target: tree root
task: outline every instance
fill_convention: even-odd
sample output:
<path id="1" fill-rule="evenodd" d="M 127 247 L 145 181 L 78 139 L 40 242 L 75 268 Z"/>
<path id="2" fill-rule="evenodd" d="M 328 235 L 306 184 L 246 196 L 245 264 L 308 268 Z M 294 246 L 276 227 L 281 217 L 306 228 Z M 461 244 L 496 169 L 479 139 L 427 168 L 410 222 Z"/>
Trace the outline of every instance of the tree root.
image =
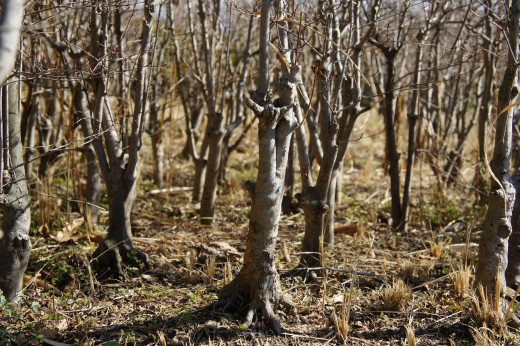
<path id="1" fill-rule="evenodd" d="M 262 278 L 260 283 L 259 277 L 253 278 L 246 275 L 241 275 L 242 271 L 233 281 L 223 288 L 216 306 L 223 311 L 232 311 L 240 313 L 245 313 L 245 317 L 241 327 L 250 327 L 256 314 L 260 311 L 265 322 L 273 331 L 277 335 L 282 334 L 282 326 L 280 320 L 276 314 L 278 307 L 282 307 L 285 310 L 289 311 L 293 316 L 297 316 L 294 305 L 289 296 L 282 292 L 280 286 L 278 276 L 267 278 Z"/>
<path id="2" fill-rule="evenodd" d="M 149 259 L 147 254 L 135 248 L 130 240 L 119 242 L 109 239 L 105 239 L 98 247 L 93 254 L 93 263 L 96 270 L 100 273 L 101 277 L 108 277 L 113 276 L 117 278 L 124 278 L 124 273 L 122 264 L 124 264 L 139 268 L 142 264 L 145 269 L 149 269 Z"/>

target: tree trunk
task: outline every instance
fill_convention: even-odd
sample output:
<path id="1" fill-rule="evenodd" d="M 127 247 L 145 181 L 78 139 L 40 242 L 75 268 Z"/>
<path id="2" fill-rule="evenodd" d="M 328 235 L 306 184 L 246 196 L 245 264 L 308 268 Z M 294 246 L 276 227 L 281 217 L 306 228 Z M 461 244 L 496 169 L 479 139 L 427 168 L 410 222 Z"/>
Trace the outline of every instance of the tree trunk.
<path id="1" fill-rule="evenodd" d="M 164 150 L 162 140 L 164 123 L 159 114 L 159 109 L 158 104 L 159 100 L 157 96 L 157 85 L 151 86 L 149 107 L 150 111 L 150 119 L 149 130 L 152 144 L 153 166 L 153 179 L 155 184 L 159 189 L 163 187 L 164 167 Z"/>
<path id="2" fill-rule="evenodd" d="M 198 158 L 195 158 L 195 169 L 193 190 L 192 199 L 194 203 L 200 202 L 202 197 L 203 187 L 203 181 L 205 181 L 209 143 L 209 136 L 205 133 Z"/>
<path id="3" fill-rule="evenodd" d="M 24 161 L 25 165 L 26 177 L 31 180 L 32 163 L 36 149 L 35 151 L 36 125 L 37 118 L 39 111 L 39 95 L 31 95 L 31 100 L 27 101 L 31 104 L 28 105 L 30 109 L 28 111 L 26 130 L 26 140 L 25 144 L 26 150 L 24 156 L 25 160 Z"/>
<path id="4" fill-rule="evenodd" d="M 483 37 L 482 52 L 484 60 L 484 79 L 480 107 L 478 115 L 478 164 L 475 171 L 475 179 L 476 203 L 481 205 L 485 203 L 487 195 L 485 190 L 486 184 L 485 177 L 483 173 L 486 166 L 486 130 L 488 122 L 491 116 L 493 107 L 492 96 L 494 87 L 493 82 L 495 73 L 494 58 L 492 47 L 493 28 L 490 16 L 491 6 L 490 0 L 486 0 L 486 6 L 485 31 Z"/>
<path id="5" fill-rule="evenodd" d="M 253 203 L 251 208 L 248 237 L 244 259 L 244 265 L 233 281 L 222 289 L 219 299 L 239 310 L 244 305 L 248 306 L 245 323 L 250 324 L 254 314 L 257 310 L 261 310 L 264 317 L 277 334 L 281 334 L 281 326 L 275 312 L 279 304 L 290 304 L 281 289 L 279 278 L 275 264 L 275 250 L 283 193 L 283 187 L 288 156 L 288 148 L 291 136 L 296 124 L 290 107 L 276 108 L 269 104 L 262 107 L 247 99 L 248 106 L 252 108 L 259 118 L 259 161 L 257 181 L 256 187 L 251 191 Z M 292 89 L 296 90 L 293 84 Z"/>
<path id="6" fill-rule="evenodd" d="M 100 70 L 92 79 L 92 84 L 95 94 L 92 110 L 93 117 L 83 117 L 82 126 L 85 138 L 92 138 L 92 142 L 99 164 L 103 179 L 106 185 L 109 202 L 109 222 L 108 233 L 105 239 L 98 247 L 93 255 L 95 264 L 105 274 L 123 277 L 122 264 L 130 264 L 136 267 L 141 261 L 145 268 L 149 267 L 148 256 L 133 247 L 130 219 L 130 212 L 134 201 L 139 162 L 139 151 L 144 130 L 143 126 L 146 110 L 147 88 L 145 84 L 147 80 L 148 58 L 148 52 L 150 45 L 153 4 L 146 0 L 143 7 L 144 17 L 142 24 L 141 42 L 134 75 L 135 85 L 135 90 L 133 94 L 134 108 L 131 118 L 131 132 L 126 128 L 120 129 L 121 139 L 116 131 L 114 119 L 106 94 L 106 87 L 104 78 L 105 65 L 99 62 L 95 57 L 103 61 L 107 47 L 105 42 L 107 27 L 107 11 L 101 11 L 101 27 L 97 28 L 97 9 L 94 3 L 91 15 L 91 44 L 92 48 L 91 63 Z"/>
<path id="7" fill-rule="evenodd" d="M 296 97 L 295 74 L 299 72 L 300 66 L 295 65 L 292 76 L 280 83 L 280 104 L 289 106 L 275 107 L 268 101 L 269 87 L 269 56 L 268 52 L 271 4 L 271 0 L 263 0 L 261 6 L 260 29 L 260 43 L 259 72 L 257 82 L 257 89 L 253 94 L 255 101 L 246 98 L 246 103 L 258 117 L 259 160 L 257 180 L 257 184 L 249 183 L 252 200 L 248 237 L 244 259 L 244 265 L 233 281 L 223 287 L 219 297 L 220 302 L 238 309 L 247 306 L 246 324 L 250 324 L 256 311 L 259 309 L 276 334 L 281 334 L 281 324 L 275 313 L 279 304 L 290 304 L 281 289 L 279 278 L 275 264 L 275 251 L 283 194 L 283 189 L 290 142 L 296 123 L 292 110 Z"/>
<path id="8" fill-rule="evenodd" d="M 28 193 L 23 162 L 22 141 L 20 130 L 20 119 L 18 107 L 18 96 L 17 83 L 14 82 L 3 88 L 8 94 L 3 93 L 3 97 L 8 97 L 8 114 L 3 113 L 1 118 L 4 125 L 8 125 L 9 143 L 8 149 L 13 169 L 3 170 L 4 182 L 3 190 L 0 196 L 0 205 L 3 215 L 2 228 L 0 232 L 0 289 L 8 301 L 16 300 L 17 293 L 22 289 L 23 275 L 27 267 L 31 250 L 31 245 L 29 237 L 30 223 L 30 201 Z"/>
<path id="9" fill-rule="evenodd" d="M 392 204 L 391 211 L 394 228 L 398 228 L 402 221 L 401 216 L 400 178 L 399 169 L 399 163 L 400 155 L 397 150 L 397 142 L 395 124 L 395 93 L 394 89 L 395 85 L 393 80 L 395 69 L 394 62 L 397 51 L 389 50 L 389 52 L 385 54 L 387 66 L 387 74 L 385 84 L 385 112 L 384 116 L 385 128 L 386 153 L 389 164 L 391 202 Z"/>
<path id="10" fill-rule="evenodd" d="M 396 225 L 402 231 L 406 231 L 408 227 L 409 219 L 410 195 L 411 191 L 412 177 L 416 153 L 416 127 L 419 116 L 419 111 L 420 89 L 423 51 L 423 41 L 426 37 L 429 24 L 429 19 L 425 29 L 420 30 L 416 37 L 418 41 L 413 82 L 413 88 L 410 105 L 407 113 L 409 130 L 408 139 L 407 168 L 406 166 L 405 180 L 403 190 L 402 206 L 400 224 Z"/>
<path id="11" fill-rule="evenodd" d="M 220 113 L 215 113 L 210 123 L 208 132 L 209 140 L 209 151 L 206 172 L 206 176 L 202 193 L 200 213 L 201 223 L 206 224 L 211 224 L 213 220 L 215 209 L 215 203 L 220 165 L 222 155 L 221 154 L 222 145 L 225 133 L 223 126 L 224 116 Z"/>
<path id="12" fill-rule="evenodd" d="M 0 49 L 0 85 L 3 85 L 9 74 L 15 62 L 15 59 L 17 55 L 19 44 L 20 33 L 22 25 L 24 12 L 24 1 L 20 0 L 2 0 L 2 11 L 0 15 L 0 42 L 2 43 Z"/>
<path id="13" fill-rule="evenodd" d="M 493 178 L 491 184 L 491 190 L 489 200 L 489 207 L 484 221 L 482 234 L 479 246 L 478 263 L 475 278 L 476 285 L 482 285 L 487 295 L 494 301 L 497 294 L 502 295 L 506 283 L 505 273 L 508 262 L 508 243 L 511 232 L 511 216 L 516 193 L 516 189 L 509 172 L 512 147 L 513 119 L 513 110 L 503 111 L 510 104 L 513 87 L 516 78 L 520 7 L 520 0 L 512 0 L 510 10 L 508 28 L 508 40 L 514 51 L 512 52 L 508 48 L 508 62 L 499 91 L 496 126 L 496 133 L 493 157 L 490 163 Z M 518 267 L 520 263 L 512 261 L 516 257 L 512 256 L 511 266 Z"/>
<path id="14" fill-rule="evenodd" d="M 94 149 L 91 143 L 85 147 L 83 152 L 87 163 L 87 171 L 85 192 L 84 197 L 88 204 L 85 204 L 84 215 L 86 222 L 93 225 L 97 224 L 99 213 L 99 209 L 95 206 L 99 206 L 101 195 L 101 177 L 99 167 Z"/>
<path id="15" fill-rule="evenodd" d="M 108 233 L 106 237 L 93 254 L 94 261 L 101 273 L 105 272 L 109 274 L 113 274 L 118 277 L 124 277 L 122 263 L 138 266 L 140 262 L 144 263 L 145 268 L 149 267 L 148 255 L 134 248 L 132 238 L 130 215 L 131 211 L 136 195 L 136 182 L 133 180 L 125 179 L 125 169 L 118 167 L 112 167 L 107 182 L 107 188 L 109 216 Z"/>
<path id="16" fill-rule="evenodd" d="M 305 231 L 302 243 L 302 254 L 300 258 L 300 262 L 299 267 L 308 268 L 307 270 L 312 270 L 311 268 L 316 268 L 321 267 L 321 260 L 320 245 L 323 241 L 323 229 L 325 214 L 329 208 L 324 202 L 320 200 L 316 193 L 315 187 L 310 186 L 304 191 L 302 191 L 302 209 L 304 210 L 305 222 Z"/>
<path id="17" fill-rule="evenodd" d="M 74 121 L 81 122 L 84 136 L 85 144 L 81 151 L 83 153 L 87 162 L 87 171 L 86 184 L 84 196 L 85 200 L 89 203 L 85 205 L 84 216 L 86 223 L 96 224 L 98 217 L 98 208 L 90 205 L 91 204 L 96 206 L 99 205 L 101 194 L 101 174 L 93 143 L 99 143 L 99 139 L 90 138 L 92 130 L 91 128 L 90 132 L 86 126 L 85 122 L 90 122 L 90 111 L 88 107 L 88 102 L 85 94 L 81 89 L 80 83 L 74 85 L 72 90 L 73 100 Z"/>

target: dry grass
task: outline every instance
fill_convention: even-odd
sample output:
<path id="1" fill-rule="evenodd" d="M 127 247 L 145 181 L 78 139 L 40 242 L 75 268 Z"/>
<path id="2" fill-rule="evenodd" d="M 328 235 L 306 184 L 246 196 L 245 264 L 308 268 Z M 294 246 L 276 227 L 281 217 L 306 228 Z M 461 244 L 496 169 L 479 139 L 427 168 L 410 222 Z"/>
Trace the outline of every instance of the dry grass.
<path id="1" fill-rule="evenodd" d="M 477 288 L 477 292 L 473 295 L 471 300 L 472 304 L 470 311 L 470 316 L 472 321 L 477 328 L 481 327 L 490 326 L 498 330 L 503 331 L 505 327 L 501 314 L 500 307 L 500 297 L 496 296 L 491 299 L 480 283 Z M 498 296 L 499 289 L 497 289 L 496 291 Z"/>
<path id="2" fill-rule="evenodd" d="M 484 324 L 482 327 L 476 328 L 471 328 L 471 334 L 473 338 L 475 346 L 501 346 L 505 344 L 497 339 L 498 339 L 494 332 L 490 329 Z"/>
<path id="3" fill-rule="evenodd" d="M 471 270 L 468 266 L 463 266 L 462 268 L 453 272 L 451 278 L 453 286 L 454 294 L 455 292 L 456 297 L 464 297 L 470 290 L 470 283 L 472 275 Z"/>
<path id="4" fill-rule="evenodd" d="M 195 265 L 197 261 L 196 253 L 195 249 L 190 249 L 186 254 L 184 258 L 187 271 L 187 277 L 188 283 L 192 283 L 194 280 L 194 273 Z"/>
<path id="5" fill-rule="evenodd" d="M 225 264 L 224 269 L 224 276 L 223 274 L 224 285 L 225 285 L 232 281 L 233 278 L 232 265 L 229 259 L 229 257 Z"/>
<path id="6" fill-rule="evenodd" d="M 405 284 L 403 280 L 399 279 L 394 279 L 391 286 L 389 286 L 381 290 L 380 294 L 380 298 L 382 303 L 382 310 L 387 311 L 401 311 L 403 308 L 406 302 L 411 295 L 411 289 Z"/>
<path id="7" fill-rule="evenodd" d="M 419 269 L 419 268 L 416 263 L 406 260 L 400 263 L 399 273 L 405 282 L 406 281 L 410 280 L 417 276 Z"/>
<path id="8" fill-rule="evenodd" d="M 209 257 L 208 262 L 206 265 L 206 270 L 205 274 L 204 279 L 205 284 L 209 285 L 213 285 L 214 280 L 216 273 L 217 265 L 216 256 L 213 255 Z"/>
<path id="9" fill-rule="evenodd" d="M 406 333 L 407 345 L 410 346 L 416 346 L 417 344 L 414 330 L 412 326 L 411 325 L 407 325 L 406 328 Z"/>
<path id="10" fill-rule="evenodd" d="M 430 247 L 429 245 L 430 255 L 435 258 L 439 258 L 442 256 L 444 248 L 448 244 L 442 240 L 437 240 L 439 241 L 430 241 Z"/>
<path id="11" fill-rule="evenodd" d="M 351 285 L 348 295 L 346 290 L 343 294 L 343 299 L 340 316 L 338 317 L 334 311 L 333 316 L 334 325 L 336 333 L 338 339 L 343 345 L 347 345 L 348 337 L 349 329 L 350 331 L 349 323 L 352 298 L 353 285 Z"/>

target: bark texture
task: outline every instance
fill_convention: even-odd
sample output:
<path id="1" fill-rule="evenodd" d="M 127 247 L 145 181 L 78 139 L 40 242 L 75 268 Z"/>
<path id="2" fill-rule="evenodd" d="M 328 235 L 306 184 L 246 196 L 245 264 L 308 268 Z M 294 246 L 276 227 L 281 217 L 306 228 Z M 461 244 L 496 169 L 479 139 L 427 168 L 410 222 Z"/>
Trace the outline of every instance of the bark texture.
<path id="1" fill-rule="evenodd" d="M 4 87 L 4 91 L 8 89 L 8 95 L 4 92 L 2 96 L 8 98 L 8 112 L 2 114 L 2 121 L 4 125 L 8 125 L 9 145 L 8 149 L 13 169 L 3 170 L 4 183 L 2 192 L 0 196 L 0 206 L 3 216 L 2 227 L 0 231 L 0 289 L 8 301 L 15 300 L 18 293 L 22 287 L 23 275 L 27 267 L 31 250 L 31 245 L 29 237 L 30 223 L 30 203 L 24 169 L 22 147 L 22 139 L 20 131 L 20 118 L 18 110 L 18 97 L 17 83 L 10 83 L 8 87 Z"/>
<path id="2" fill-rule="evenodd" d="M 142 24 L 141 41 L 135 71 L 135 84 L 133 96 L 134 106 L 131 122 L 131 131 L 124 127 L 119 135 L 116 131 L 116 124 L 106 94 L 106 63 L 105 59 L 107 46 L 105 42 L 108 22 L 108 11 L 101 11 L 101 26 L 97 25 L 98 20 L 95 5 L 91 14 L 91 22 L 92 48 L 91 63 L 94 74 L 92 81 L 95 96 L 92 108 L 92 116 L 83 118 L 81 122 L 85 138 L 90 138 L 97 157 L 101 174 L 106 185 L 109 204 L 109 220 L 108 233 L 106 237 L 93 254 L 94 263 L 103 274 L 113 275 L 119 278 L 123 277 L 123 264 L 129 264 L 135 266 L 142 263 L 145 269 L 149 267 L 148 256 L 144 253 L 134 248 L 132 238 L 130 215 L 135 196 L 141 141 L 144 130 L 144 116 L 146 112 L 147 89 L 146 84 L 151 31 L 153 4 L 149 1 L 144 1 L 144 17 Z"/>
<path id="3" fill-rule="evenodd" d="M 297 124 L 293 112 L 293 105 L 296 99 L 296 85 L 290 81 L 291 77 L 281 79 L 279 85 L 280 98 L 273 104 L 268 101 L 269 89 L 269 72 L 268 49 L 271 0 L 262 0 L 260 32 L 260 65 L 256 91 L 252 93 L 255 101 L 246 98 L 246 104 L 258 117 L 259 160 L 257 180 L 256 184 L 249 182 L 249 189 L 252 199 L 249 228 L 243 267 L 234 279 L 221 290 L 219 302 L 239 311 L 246 311 L 245 323 L 249 325 L 258 309 L 276 334 L 281 334 L 281 324 L 275 313 L 280 304 L 291 305 L 289 300 L 282 291 L 275 263 L 275 249 L 283 195 L 283 190 L 291 136 Z M 294 65 L 294 73 L 300 70 L 300 66 Z"/>
<path id="4" fill-rule="evenodd" d="M 4 83 L 8 76 L 14 64 L 19 44 L 19 40 L 24 10 L 24 1 L 20 0 L 4 0 L 2 3 L 2 9 L 0 17 L 0 61 L 2 62 L 0 65 L 0 85 Z"/>
<path id="5" fill-rule="evenodd" d="M 291 135 L 297 124 L 291 110 L 292 106 L 279 108 L 275 107 L 271 104 L 260 106 L 250 99 L 246 99 L 248 106 L 253 109 L 259 119 L 259 168 L 255 188 L 251 190 L 253 203 L 251 208 L 248 237 L 243 267 L 234 280 L 224 287 L 220 294 L 220 301 L 238 310 L 246 309 L 246 324 L 250 324 L 256 311 L 260 310 L 270 326 L 277 334 L 281 333 L 281 324 L 275 313 L 279 304 L 290 304 L 289 300 L 281 290 L 279 277 L 275 264 L 275 250 L 283 193 L 283 189 Z M 295 91 L 295 86 L 291 83 L 287 83 L 288 87 Z"/>
<path id="6" fill-rule="evenodd" d="M 496 123 L 496 133 L 493 157 L 490 163 L 492 174 L 491 189 L 489 199 L 489 207 L 484 221 L 482 234 L 479 246 L 478 263 L 475 279 L 477 285 L 482 285 L 486 293 L 493 298 L 498 294 L 502 295 L 505 287 L 505 273 L 508 262 L 508 242 L 512 231 L 511 219 L 516 193 L 515 185 L 509 173 L 512 147 L 513 121 L 513 110 L 504 111 L 511 101 L 512 89 L 516 78 L 517 66 L 516 62 L 518 42 L 520 9 L 520 0 L 514 0 L 511 4 L 508 23 L 508 39 L 513 51 L 508 50 L 508 62 L 499 91 L 498 100 L 498 115 Z"/>

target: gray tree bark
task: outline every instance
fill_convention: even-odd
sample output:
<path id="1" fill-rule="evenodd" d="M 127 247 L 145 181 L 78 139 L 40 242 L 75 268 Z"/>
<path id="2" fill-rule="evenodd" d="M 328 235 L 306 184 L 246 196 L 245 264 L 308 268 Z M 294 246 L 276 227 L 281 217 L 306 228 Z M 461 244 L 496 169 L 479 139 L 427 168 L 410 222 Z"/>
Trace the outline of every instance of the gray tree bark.
<path id="1" fill-rule="evenodd" d="M 280 304 L 291 304 L 281 289 L 279 278 L 275 264 L 275 249 L 283 195 L 283 188 L 288 155 L 288 148 L 296 123 L 292 110 L 296 94 L 296 86 L 290 77 L 281 82 L 279 104 L 272 105 L 267 98 L 269 91 L 269 73 L 268 50 L 271 0 L 263 0 L 261 9 L 260 50 L 260 65 L 257 91 L 253 93 L 255 101 L 246 98 L 246 103 L 258 117 L 259 121 L 258 137 L 259 141 L 259 161 L 257 182 L 248 184 L 253 203 L 251 207 L 248 238 L 244 258 L 244 265 L 233 281 L 223 288 L 219 297 L 220 302 L 238 309 L 247 307 L 245 323 L 250 324 L 256 311 L 260 310 L 267 322 L 277 334 L 281 334 L 281 324 L 275 313 Z M 288 106 L 277 107 L 286 103 Z"/>
<path id="2" fill-rule="evenodd" d="M 2 104 L 7 103 L 7 108 L 0 118 L 4 128 L 3 139 L 8 143 L 8 148 L 3 148 L 7 154 L 5 158 L 10 158 L 11 166 L 8 160 L 2 160 L 0 167 L 0 207 L 3 213 L 2 228 L 0 232 L 0 289 L 8 301 L 16 300 L 16 296 L 22 287 L 23 275 L 27 266 L 31 250 L 29 235 L 30 221 L 30 204 L 23 160 L 22 145 L 22 138 L 20 130 L 20 120 L 17 83 L 10 83 L 8 87 L 4 87 L 3 97 L 8 99 L 3 100 Z M 14 64 L 19 43 L 20 32 L 22 24 L 24 2 L 19 0 L 3 0 L 0 21 L 0 79 L 0 85 L 4 84 Z M 4 171 L 6 175 L 4 180 Z"/>
<path id="3" fill-rule="evenodd" d="M 482 285 L 487 295 L 494 301 L 496 294 L 502 296 L 506 283 L 505 273 L 508 262 L 508 242 L 512 231 L 511 220 L 516 194 L 516 188 L 509 171 L 512 147 L 513 121 L 513 110 L 504 111 L 511 102 L 513 88 L 516 78 L 517 69 L 520 8 L 520 0 L 512 0 L 508 15 L 508 30 L 507 39 L 509 43 L 507 66 L 500 87 L 498 97 L 498 109 L 499 114 L 496 121 L 496 133 L 493 157 L 490 163 L 492 177 L 488 211 L 484 221 L 482 234 L 479 246 L 478 261 L 475 278 L 476 285 Z M 519 265 L 512 261 L 511 265 Z"/>
<path id="4" fill-rule="evenodd" d="M 144 18 L 142 22 L 141 44 L 139 50 L 135 73 L 134 111 L 131 118 L 131 132 L 122 130 L 122 139 L 118 138 L 106 93 L 104 60 L 106 51 L 106 38 L 108 14 L 106 10 L 101 11 L 101 25 L 98 33 L 97 14 L 95 4 L 91 15 L 92 54 L 91 59 L 96 75 L 93 79 L 93 85 L 95 93 L 92 116 L 82 123 L 86 138 L 93 138 L 94 147 L 103 179 L 106 185 L 109 203 L 109 222 L 108 233 L 106 237 L 93 254 L 94 262 L 101 272 L 119 277 L 123 277 L 122 263 L 136 265 L 143 262 L 145 268 L 149 267 L 148 256 L 133 246 L 130 218 L 130 214 L 135 197 L 135 193 L 139 160 L 139 151 L 144 130 L 143 124 L 146 107 L 146 68 L 148 64 L 148 53 L 150 42 L 153 4 L 147 0 L 144 5 Z M 100 140 L 103 135 L 104 143 Z M 121 143 L 128 143 L 124 147 Z"/>
<path id="5" fill-rule="evenodd" d="M 502 109 L 518 96 L 520 90 L 517 86 L 513 87 L 517 71 L 518 64 L 515 65 L 515 60 L 518 61 L 518 50 L 517 52 L 520 10 L 520 1 L 516 0 L 512 1 L 509 28 L 509 45 L 514 51 L 514 56 L 510 50 L 508 58 L 508 64 L 499 93 L 499 97 L 498 112 Z M 511 222 L 512 226 L 511 234 L 506 248 L 508 257 L 507 262 L 507 267 L 505 273 L 505 277 L 507 285 L 516 289 L 520 283 L 520 204 L 519 197 L 510 203 L 514 203 Z M 515 197 L 518 197 L 518 191 L 520 188 L 520 170 L 516 171 L 513 177 L 513 182 L 516 194 Z M 513 111 L 509 110 L 506 114 L 502 114 L 502 116 L 507 115 L 509 120 L 512 121 Z M 507 86 L 510 86 L 510 94 L 508 95 L 503 91 Z M 497 122 L 497 137 L 498 135 L 498 120 Z M 507 203 L 505 207 L 511 207 Z M 507 96 L 512 99 L 506 99 Z M 498 266 L 500 270 L 503 267 Z M 507 208 L 506 212 L 510 211 Z M 489 208 L 491 209 L 491 203 Z"/>
<path id="6" fill-rule="evenodd" d="M 483 173 L 486 166 L 486 130 L 488 122 L 491 116 L 493 106 L 492 97 L 492 92 L 494 88 L 493 82 L 495 73 L 494 55 L 493 53 L 494 49 L 492 44 L 493 36 L 493 30 L 492 21 L 490 17 L 491 5 L 491 0 L 486 0 L 486 16 L 484 19 L 484 32 L 482 36 L 482 52 L 484 60 L 484 77 L 482 94 L 478 118 L 478 165 L 476 169 L 475 176 L 476 203 L 481 204 L 486 200 L 485 188 L 486 184 L 485 178 Z"/>
<path id="7" fill-rule="evenodd" d="M 90 110 L 88 106 L 88 101 L 85 92 L 81 88 L 80 82 L 73 87 L 73 98 L 75 118 L 80 121 L 85 139 L 85 144 L 81 150 L 87 161 L 87 171 L 85 192 L 84 197 L 88 204 L 85 204 L 84 216 L 86 223 L 96 224 L 98 219 L 98 208 L 93 207 L 99 205 L 101 194 L 101 174 L 97 160 L 94 145 L 102 145 L 98 138 L 92 137 L 92 127 L 91 123 Z"/>
<path id="8" fill-rule="evenodd" d="M 3 88 L 2 97 L 8 98 L 8 112 L 1 115 L 3 124 L 8 126 L 8 148 L 5 148 L 11 163 L 4 161 L 4 166 L 2 172 L 4 183 L 0 196 L 0 206 L 3 216 L 3 220 L 0 232 L 0 289 L 8 301 L 13 301 L 22 287 L 23 275 L 27 267 L 31 250 L 31 245 L 29 237 L 30 223 L 30 202 L 25 174 L 22 147 L 22 139 L 20 131 L 20 118 L 18 106 L 18 96 L 17 83 L 13 82 Z"/>
<path id="9" fill-rule="evenodd" d="M 2 62 L 0 65 L 0 85 L 3 85 L 7 78 L 14 64 L 19 44 L 19 40 L 24 10 L 24 1 L 20 0 L 2 0 L 2 11 L 0 17 L 0 61 Z"/>

